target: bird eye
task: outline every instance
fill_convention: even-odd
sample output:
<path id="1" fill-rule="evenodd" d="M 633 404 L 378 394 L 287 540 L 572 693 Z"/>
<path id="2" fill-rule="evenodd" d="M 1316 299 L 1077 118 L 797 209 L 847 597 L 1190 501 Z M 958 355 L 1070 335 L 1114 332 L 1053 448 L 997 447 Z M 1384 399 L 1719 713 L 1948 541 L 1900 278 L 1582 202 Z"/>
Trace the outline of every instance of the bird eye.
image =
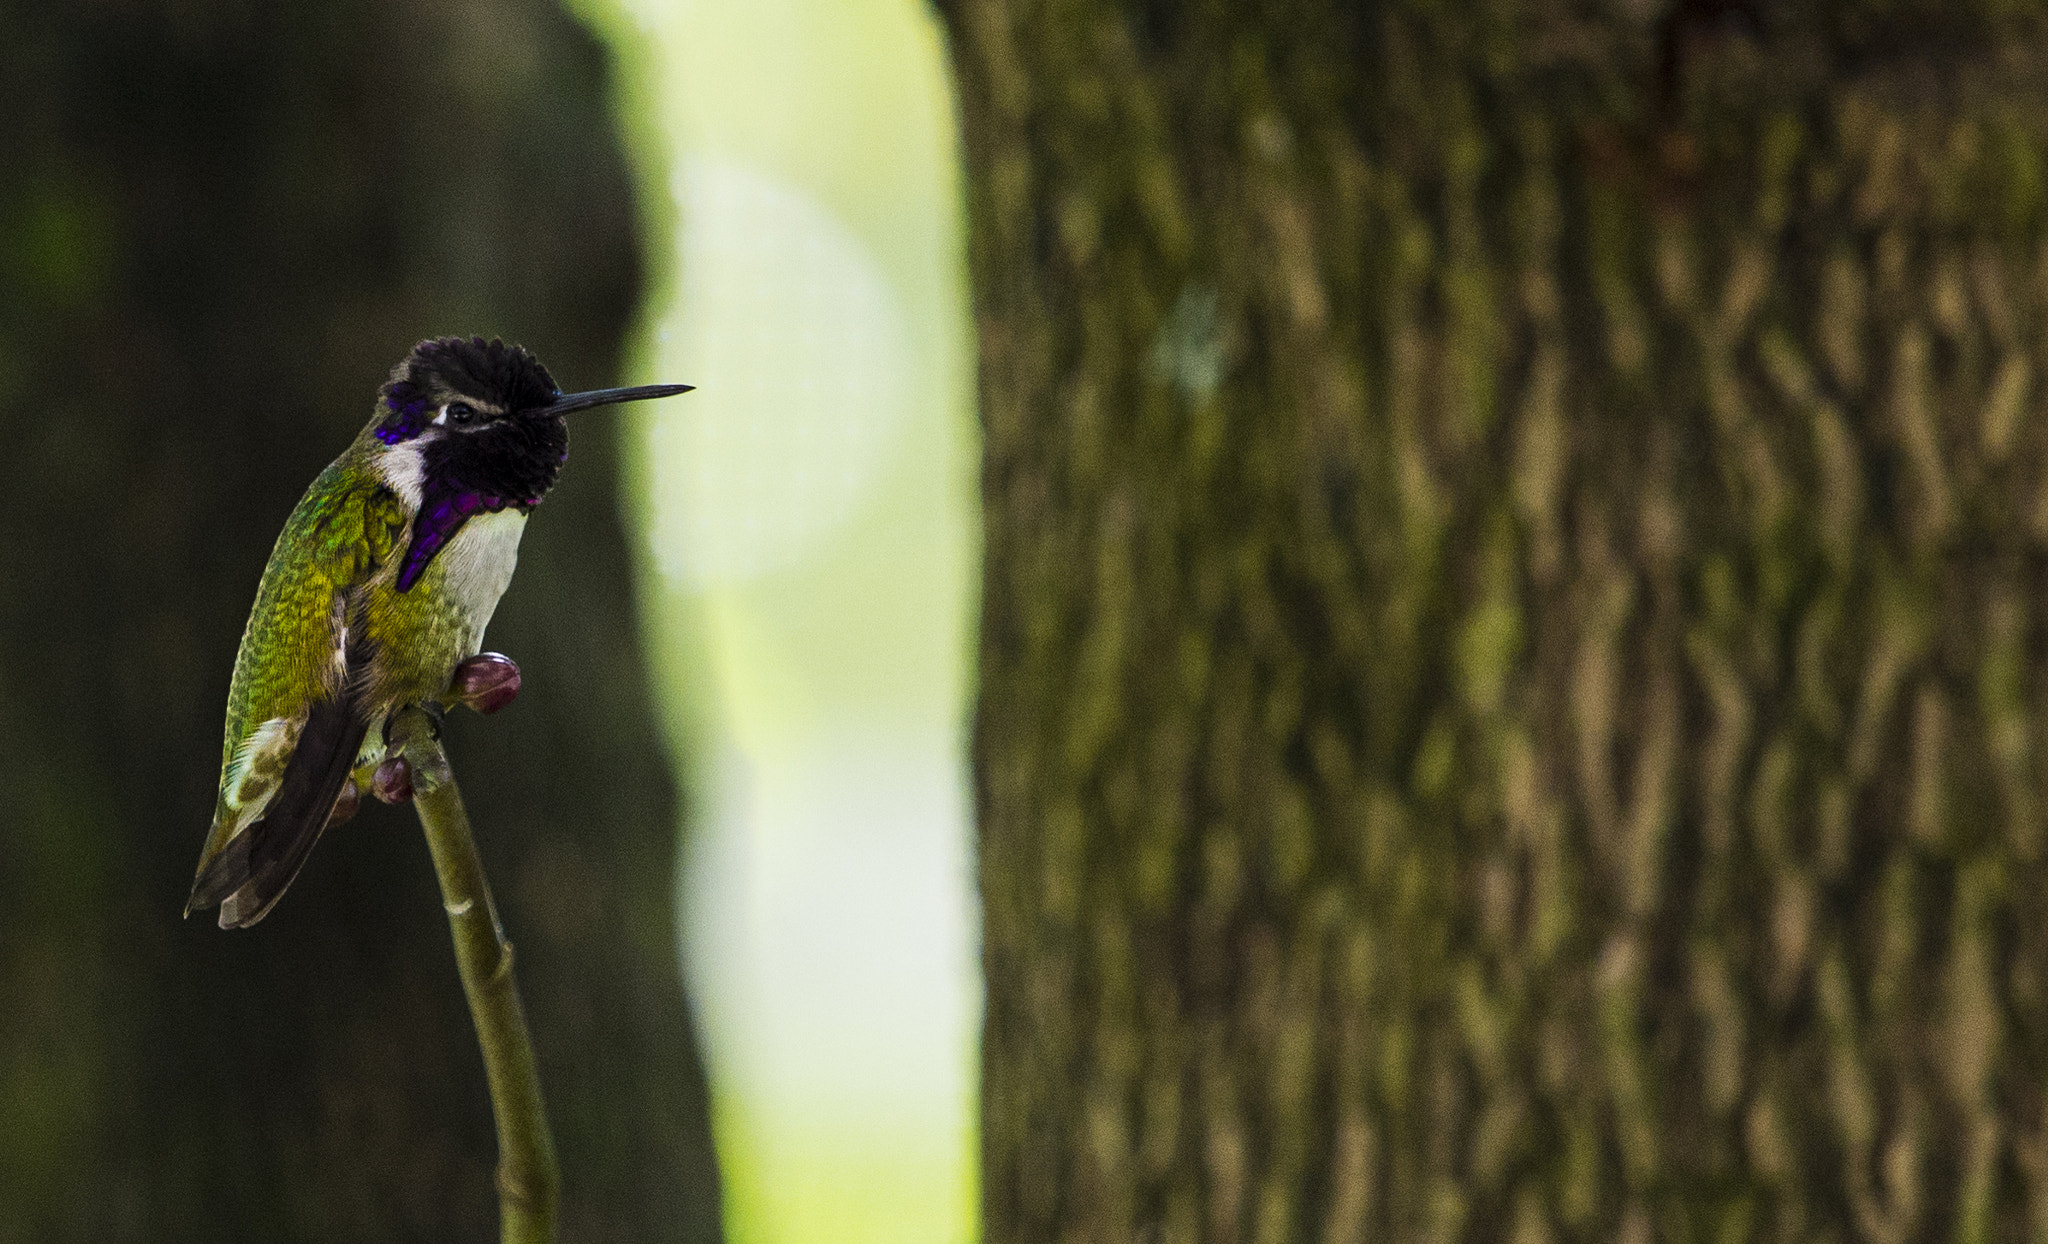
<path id="1" fill-rule="evenodd" d="M 448 421 L 457 425 L 466 425 L 472 422 L 475 417 L 475 411 L 469 404 L 457 401 L 448 403 L 443 409 L 443 415 Z"/>

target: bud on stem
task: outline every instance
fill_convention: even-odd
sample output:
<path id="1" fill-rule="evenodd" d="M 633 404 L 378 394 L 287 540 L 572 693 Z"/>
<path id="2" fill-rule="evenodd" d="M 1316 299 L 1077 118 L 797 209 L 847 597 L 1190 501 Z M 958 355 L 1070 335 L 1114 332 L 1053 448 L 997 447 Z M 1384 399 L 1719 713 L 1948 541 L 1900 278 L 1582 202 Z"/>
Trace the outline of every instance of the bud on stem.
<path id="1" fill-rule="evenodd" d="M 413 775 L 411 763 L 403 755 L 387 757 L 376 767 L 372 784 L 372 794 L 387 805 L 411 802 L 414 792 Z"/>
<path id="2" fill-rule="evenodd" d="M 343 784 L 331 811 L 327 824 L 329 828 L 345 823 L 355 816 L 359 807 L 361 793 L 352 774 Z"/>
<path id="3" fill-rule="evenodd" d="M 469 658 L 457 664 L 449 692 L 450 698 L 486 715 L 494 714 L 507 706 L 516 698 L 521 686 L 521 675 L 518 665 L 502 654 L 486 652 Z"/>

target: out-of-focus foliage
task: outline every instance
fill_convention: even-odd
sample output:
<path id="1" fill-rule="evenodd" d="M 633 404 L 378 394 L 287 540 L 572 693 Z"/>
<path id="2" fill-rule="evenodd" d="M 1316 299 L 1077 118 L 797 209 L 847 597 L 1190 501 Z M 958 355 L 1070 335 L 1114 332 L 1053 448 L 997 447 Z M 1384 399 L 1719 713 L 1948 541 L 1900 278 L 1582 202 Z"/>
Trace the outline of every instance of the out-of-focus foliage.
<path id="1" fill-rule="evenodd" d="M 975 583 L 971 367 L 954 122 L 942 38 L 926 0 L 623 0 L 635 47 L 663 65 L 642 115 L 660 124 L 681 215 L 672 301 L 657 303 L 645 378 L 676 377 L 702 386 L 685 400 L 630 410 L 629 485 L 649 542 L 641 614 L 692 802 L 685 894 L 687 969 L 712 1081 L 728 1232 L 746 1244 L 958 1244 L 974 1235 L 974 1037 L 980 1016 L 963 752 Z"/>
<path id="2" fill-rule="evenodd" d="M 375 808 L 327 837 L 283 904 L 253 932 L 177 920 L 212 801 L 226 684 L 242 623 L 271 541 L 299 492 L 360 426 L 382 374 L 421 335 L 472 330 L 525 341 L 570 386 L 610 381 L 639 283 L 634 197 L 608 110 L 606 58 L 587 32 L 541 0 L 327 5 L 157 4 L 8 5 L 0 16 L 0 734 L 0 1240 L 483 1239 L 495 1215 L 489 1109 L 430 868 L 410 812 Z M 706 1239 L 719 1230 L 702 1085 L 676 972 L 671 881 L 675 799 L 643 688 L 614 492 L 614 428 L 602 418 L 579 422 L 563 483 L 528 530 L 521 571 L 489 638 L 523 663 L 528 686 L 514 710 L 492 720 L 451 719 L 451 744 L 514 941 L 566 1172 L 565 1239 Z"/>

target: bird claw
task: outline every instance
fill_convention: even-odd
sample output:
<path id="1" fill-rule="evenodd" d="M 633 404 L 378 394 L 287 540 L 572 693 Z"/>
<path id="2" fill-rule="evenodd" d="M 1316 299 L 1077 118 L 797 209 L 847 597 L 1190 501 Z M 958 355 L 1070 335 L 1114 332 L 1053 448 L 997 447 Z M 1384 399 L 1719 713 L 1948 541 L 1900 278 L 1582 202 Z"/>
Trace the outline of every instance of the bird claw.
<path id="1" fill-rule="evenodd" d="M 516 663 L 502 654 L 486 652 L 466 659 L 456 666 L 449 691 L 450 700 L 464 704 L 483 715 L 493 714 L 507 707 L 518 694 L 521 687 L 521 673 Z"/>
<path id="2" fill-rule="evenodd" d="M 371 793 L 386 803 L 400 803 L 435 792 L 448 778 L 447 763 L 439 741 L 441 710 L 437 703 L 411 705 L 392 715 L 386 729 L 386 749 L 370 774 L 368 783 Z"/>

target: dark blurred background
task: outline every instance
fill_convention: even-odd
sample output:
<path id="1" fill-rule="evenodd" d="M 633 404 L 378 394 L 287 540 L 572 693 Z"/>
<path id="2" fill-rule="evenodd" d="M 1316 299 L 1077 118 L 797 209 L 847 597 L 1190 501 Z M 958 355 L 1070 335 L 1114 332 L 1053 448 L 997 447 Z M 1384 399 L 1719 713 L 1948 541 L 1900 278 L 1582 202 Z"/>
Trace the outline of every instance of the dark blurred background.
<path id="1" fill-rule="evenodd" d="M 495 1230 L 494 1143 L 484 1081 L 428 859 L 410 811 L 373 806 L 326 841 L 283 905 L 252 935 L 178 917 L 213 801 L 230 664 L 267 550 L 299 493 L 361 426 L 383 375 L 418 337 L 457 331 L 502 335 L 533 347 L 566 387 L 612 384 L 642 279 L 643 226 L 610 105 L 607 57 L 587 30 L 542 0 L 274 5 L 141 2 L 0 7 L 0 685 L 0 1240 L 479 1239 Z M 617 503 L 615 426 L 599 419 L 577 425 L 570 468 L 525 540 L 521 572 L 488 637 L 525 667 L 526 691 L 507 715 L 450 722 L 451 749 L 512 936 L 566 1172 L 566 1240 L 716 1239 L 719 1215 L 702 1076 L 677 973 L 672 879 L 677 798 L 646 702 Z"/>

